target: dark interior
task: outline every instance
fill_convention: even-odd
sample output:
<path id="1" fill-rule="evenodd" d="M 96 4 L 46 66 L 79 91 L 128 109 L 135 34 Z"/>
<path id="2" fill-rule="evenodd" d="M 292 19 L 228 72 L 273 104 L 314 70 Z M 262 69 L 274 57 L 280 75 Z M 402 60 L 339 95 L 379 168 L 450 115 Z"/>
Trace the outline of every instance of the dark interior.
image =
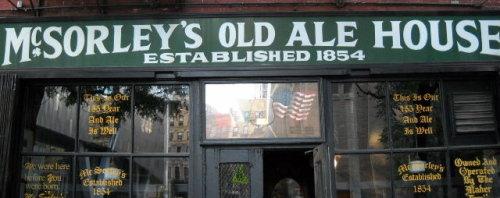
<path id="1" fill-rule="evenodd" d="M 314 178 L 313 157 L 312 152 L 305 152 L 308 150 L 273 150 L 264 152 L 264 197 L 269 198 L 286 198 L 290 197 L 313 198 L 315 197 L 314 190 Z"/>

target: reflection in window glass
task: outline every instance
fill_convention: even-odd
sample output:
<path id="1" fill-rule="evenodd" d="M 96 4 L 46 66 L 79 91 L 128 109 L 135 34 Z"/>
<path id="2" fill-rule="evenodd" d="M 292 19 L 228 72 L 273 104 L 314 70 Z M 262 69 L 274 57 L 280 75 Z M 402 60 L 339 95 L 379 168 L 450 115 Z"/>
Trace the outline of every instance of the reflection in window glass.
<path id="1" fill-rule="evenodd" d="M 386 127 L 387 124 L 386 120 L 385 89 L 383 83 L 335 83 L 333 86 L 333 113 L 334 135 L 335 145 L 337 149 L 376 149 L 389 148 L 389 137 Z"/>
<path id="2" fill-rule="evenodd" d="M 134 189 L 133 196 L 139 198 L 146 198 L 167 197 L 184 198 L 188 197 L 187 187 L 188 181 L 188 160 L 181 158 L 134 158 L 133 169 L 133 183 Z"/>
<path id="3" fill-rule="evenodd" d="M 98 197 L 117 198 L 128 197 L 129 193 L 129 161 L 128 157 L 78 157 L 78 167 L 77 171 L 78 179 L 77 177 L 78 184 L 76 190 L 76 198 L 91 198 Z"/>
<path id="4" fill-rule="evenodd" d="M 72 172 L 73 166 L 72 157 L 46 156 L 24 156 L 22 159 L 22 172 L 20 188 L 20 197 L 24 198 L 47 197 L 72 197 L 73 191 L 73 181 Z"/>
<path id="5" fill-rule="evenodd" d="M 130 120 L 131 100 L 130 87 L 124 86 L 90 86 L 88 87 L 83 87 L 81 96 L 82 100 L 80 108 L 80 125 L 79 140 L 80 150 L 84 151 L 99 152 L 129 152 L 131 149 L 131 124 Z"/>
<path id="6" fill-rule="evenodd" d="M 206 139 L 239 138 L 283 138 L 306 137 L 320 137 L 320 132 L 318 92 L 318 87 L 317 83 L 250 83 L 246 84 L 209 84 L 205 86 L 206 118 Z"/>
<path id="7" fill-rule="evenodd" d="M 438 198 L 447 197 L 446 178 L 446 161 L 443 153 L 439 152 L 421 152 L 419 153 L 410 153 L 394 154 L 394 192 L 395 197 L 406 197 L 410 198 L 415 197 L 433 197 Z"/>
<path id="8" fill-rule="evenodd" d="M 441 112 L 441 101 L 438 82 L 426 81 L 416 81 L 414 82 L 399 82 L 390 84 L 390 95 L 391 113 L 391 126 L 393 143 L 395 148 L 409 147 L 412 148 L 424 147 L 443 146 L 443 140 Z"/>
<path id="9" fill-rule="evenodd" d="M 390 165 L 389 155 L 383 154 L 367 154 L 365 155 L 336 155 L 334 159 L 334 163 L 336 183 L 336 188 L 338 197 L 367 197 L 374 198 L 391 197 Z"/>
<path id="10" fill-rule="evenodd" d="M 77 92 L 75 87 L 55 86 L 49 86 L 45 87 L 30 87 L 27 91 L 27 98 L 24 117 L 23 146 L 23 151 L 28 152 L 59 152 L 74 151 L 77 107 Z"/>
<path id="11" fill-rule="evenodd" d="M 450 191 L 453 197 L 461 198 L 476 197 L 500 197 L 500 163 L 499 165 L 500 157 L 500 150 L 469 150 L 467 151 L 453 151 L 451 155 L 451 164 L 452 188 Z"/>
<path id="12" fill-rule="evenodd" d="M 182 151 L 188 151 L 189 135 L 189 86 L 177 85 L 171 86 L 136 86 L 135 91 L 135 125 L 134 135 L 135 139 L 134 148 L 134 152 L 164 152 L 169 153 L 182 152 L 177 150 L 178 147 L 186 148 Z M 174 133 L 178 138 L 172 138 Z"/>

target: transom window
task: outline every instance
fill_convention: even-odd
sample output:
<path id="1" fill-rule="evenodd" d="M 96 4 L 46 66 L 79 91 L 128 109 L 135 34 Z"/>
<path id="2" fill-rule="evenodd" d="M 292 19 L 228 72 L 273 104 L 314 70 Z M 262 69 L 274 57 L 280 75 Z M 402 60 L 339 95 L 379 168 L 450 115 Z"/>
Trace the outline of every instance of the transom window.
<path id="1" fill-rule="evenodd" d="M 235 84 L 207 84 L 205 87 L 205 119 L 206 139 L 250 139 L 281 138 L 301 138 L 320 137 L 319 96 L 318 87 L 318 83 L 239 83 Z"/>

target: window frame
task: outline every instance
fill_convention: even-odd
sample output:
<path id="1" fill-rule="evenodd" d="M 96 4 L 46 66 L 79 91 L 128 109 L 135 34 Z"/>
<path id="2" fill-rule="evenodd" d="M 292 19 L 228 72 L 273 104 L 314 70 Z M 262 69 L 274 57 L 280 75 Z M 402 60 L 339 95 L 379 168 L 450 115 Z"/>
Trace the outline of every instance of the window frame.
<path id="1" fill-rule="evenodd" d="M 179 159 L 187 160 L 188 176 L 187 184 L 188 188 L 188 194 L 190 194 L 193 184 L 193 165 L 192 161 L 195 154 L 194 147 L 194 140 L 193 136 L 195 128 L 193 122 L 190 122 L 188 128 L 189 132 L 188 151 L 181 149 L 181 153 L 153 152 L 136 152 L 134 148 L 135 139 L 134 135 L 135 131 L 135 90 L 136 86 L 188 86 L 189 107 L 189 119 L 194 120 L 194 102 L 195 86 L 193 82 L 189 81 L 170 81 L 160 80 L 148 81 L 144 80 L 104 79 L 96 79 L 88 80 L 83 79 L 79 80 L 70 80 L 31 82 L 21 85 L 21 100 L 19 106 L 23 115 L 19 115 L 19 120 L 16 125 L 21 127 L 17 130 L 17 139 L 16 144 L 19 145 L 15 150 L 14 155 L 21 158 L 28 157 L 72 157 L 72 165 L 71 169 L 72 175 L 72 188 L 71 192 L 74 198 L 77 196 L 78 174 L 78 158 L 89 157 L 122 157 L 129 160 L 128 169 L 128 197 L 134 197 L 134 181 L 132 176 L 134 169 L 133 163 L 135 158 Z M 80 120 L 80 113 L 82 98 L 82 87 L 92 87 L 93 86 L 126 86 L 130 87 L 130 106 L 131 104 L 130 118 L 132 121 L 130 125 L 131 130 L 130 134 L 131 148 L 129 152 L 87 152 L 79 150 Z M 29 151 L 27 152 L 23 150 L 23 132 L 25 124 L 24 114 L 27 110 L 26 102 L 29 101 L 28 92 L 31 87 L 46 87 L 48 86 L 62 86 L 75 87 L 77 94 L 77 101 L 76 103 L 77 109 L 75 117 L 76 121 L 74 143 L 75 141 L 74 150 L 66 152 L 43 152 Z M 12 174 L 14 177 L 13 183 L 15 190 L 13 192 L 16 197 L 19 197 L 21 193 L 19 187 L 21 182 L 22 164 L 22 160 L 12 163 L 15 167 Z"/>
<path id="2" fill-rule="evenodd" d="M 452 188 L 452 182 L 451 171 L 453 164 L 451 160 L 451 152 L 471 150 L 479 150 L 500 149 L 500 127 L 498 124 L 500 120 L 499 111 L 500 113 L 500 105 L 497 104 L 500 97 L 500 78 L 493 74 L 484 76 L 476 75 L 470 75 L 462 76 L 449 74 L 441 75 L 434 73 L 427 76 L 421 75 L 415 75 L 410 77 L 406 77 L 399 75 L 384 75 L 376 77 L 366 77 L 328 78 L 327 81 L 326 99 L 330 109 L 333 108 L 333 83 L 385 83 L 386 105 L 386 118 L 387 126 L 389 131 L 390 145 L 389 149 L 336 149 L 334 143 L 334 136 L 333 111 L 327 114 L 325 119 L 327 119 L 326 123 L 328 139 L 328 145 L 330 152 L 329 158 L 330 164 L 334 164 L 335 155 L 352 155 L 387 154 L 390 158 L 390 167 L 393 171 L 395 167 L 394 158 L 394 154 L 408 154 L 418 152 L 442 152 L 445 159 L 445 187 L 448 198 L 452 198 L 450 191 Z M 389 84 L 393 82 L 410 82 L 412 81 L 436 81 L 439 85 L 439 93 L 441 98 L 440 105 L 443 140 L 443 146 L 434 147 L 412 148 L 394 148 L 392 134 L 389 111 L 390 106 L 390 93 Z M 492 87 L 491 93 L 493 98 L 493 108 L 495 116 L 496 126 L 495 132 L 497 140 L 496 144 L 453 145 L 452 145 L 449 139 L 454 132 L 453 124 L 450 119 L 453 113 L 446 113 L 451 109 L 446 106 L 450 103 L 445 96 L 447 92 L 444 82 L 451 81 L 460 81 L 458 80 L 481 81 L 488 82 Z M 338 197 L 336 183 L 336 170 L 333 166 L 329 168 L 331 173 L 330 177 L 332 193 L 333 198 Z M 395 183 L 396 177 L 392 170 L 390 176 L 391 186 L 391 197 L 395 197 Z"/>
<path id="3" fill-rule="evenodd" d="M 326 142 L 325 127 L 325 101 L 324 86 L 325 84 L 323 79 L 319 77 L 312 77 L 310 78 L 252 78 L 248 79 L 244 78 L 220 79 L 206 79 L 201 81 L 201 95 L 199 99 L 201 115 L 200 117 L 201 121 L 200 124 L 202 132 L 201 134 L 202 138 L 200 144 L 204 146 L 245 145 L 257 145 L 261 146 L 268 145 L 303 145 L 320 144 Z M 205 104 L 206 88 L 206 84 L 244 84 L 247 83 L 317 83 L 318 87 L 318 102 L 319 114 L 320 136 L 316 137 L 282 138 L 239 138 L 217 139 L 210 139 L 206 138 L 206 102 Z"/>
<path id="4" fill-rule="evenodd" d="M 162 85 L 162 83 L 173 84 L 185 84 L 189 86 L 190 99 L 190 122 L 189 127 L 190 133 L 189 148 L 190 152 L 186 155 L 171 154 L 167 156 L 188 158 L 189 176 L 188 190 L 190 197 L 203 195 L 204 181 L 193 181 L 193 175 L 205 177 L 202 164 L 193 164 L 193 161 L 203 162 L 203 146 L 239 146 L 243 147 L 252 146 L 268 148 L 283 148 L 306 147 L 323 143 L 328 143 L 327 153 L 329 164 L 333 166 L 333 155 L 338 154 L 375 154 L 380 153 L 384 154 L 403 153 L 413 151 L 444 151 L 446 155 L 448 179 L 450 168 L 450 152 L 471 149 L 500 149 L 500 143 L 489 145 L 483 145 L 440 147 L 410 149 L 374 150 L 335 150 L 331 136 L 333 128 L 332 113 L 328 110 L 332 108 L 331 95 L 331 84 L 337 82 L 373 82 L 408 81 L 416 79 L 423 80 L 458 80 L 463 78 L 464 73 L 450 74 L 433 73 L 425 77 L 420 74 L 409 77 L 403 76 L 408 74 L 394 74 L 370 76 L 343 76 L 344 74 L 338 76 L 328 77 L 331 73 L 324 76 L 302 77 L 286 78 L 246 76 L 236 72 L 232 78 L 227 77 L 210 79 L 203 76 L 198 79 L 190 79 L 183 81 L 166 81 L 126 79 L 93 79 L 90 85 L 105 85 L 116 84 L 125 85 L 129 84 L 138 85 Z M 311 82 L 311 78 L 319 83 L 318 89 L 319 93 L 320 109 L 321 138 L 307 139 L 299 139 L 292 141 L 261 140 L 263 139 L 238 141 L 234 143 L 225 141 L 210 141 L 205 140 L 204 94 L 205 84 L 214 82 L 225 83 L 231 82 L 235 83 L 256 82 L 278 82 L 282 83 L 302 81 Z M 51 85 L 55 86 L 62 85 L 68 86 L 72 85 L 76 86 L 89 85 L 88 81 L 78 80 L 51 79 L 46 82 L 33 82 L 29 78 L 22 80 L 20 100 L 24 102 L 26 98 L 23 93 L 25 85 Z M 500 78 L 497 73 L 489 73 L 488 78 L 492 83 L 495 104 L 498 102 L 498 95 L 500 91 Z M 329 177 L 331 194 L 337 198 L 335 186 L 335 170 L 330 167 L 324 167 L 329 170 L 321 169 L 325 177 Z M 11 186 L 17 189 L 20 172 L 19 163 L 14 161 L 14 167 L 11 174 L 14 181 Z M 21 138 L 18 137 L 22 130 L 18 128 L 13 150 L 16 156 L 21 156 Z M 130 162 L 135 157 L 163 157 L 154 153 L 146 153 L 130 157 Z M 484 80 L 483 76 L 471 76 L 467 72 L 466 77 L 471 80 Z M 448 121 L 443 118 L 444 138 L 447 138 L 447 129 Z M 49 156 L 57 156 L 76 155 L 72 153 L 57 153 L 45 154 Z M 500 119 L 498 112 L 500 112 L 500 105 L 495 105 L 496 119 L 497 123 Z M 108 156 L 130 156 L 130 153 L 115 153 Z M 99 156 L 99 153 L 86 153 L 76 156 Z M 19 116 L 17 116 L 16 126 L 22 126 Z M 288 75 L 298 75 L 285 72 L 273 76 Z M 497 126 L 497 140 L 500 136 Z M 44 153 L 31 153 L 36 156 Z M 448 189 L 450 189 L 451 182 L 448 182 Z M 24 109 L 25 105 L 17 105 Z M 195 190 L 194 186 L 201 187 Z M 441 83 L 439 89 L 443 89 Z M 446 113 L 443 109 L 442 114 Z M 61 83 L 53 83 L 56 81 Z"/>

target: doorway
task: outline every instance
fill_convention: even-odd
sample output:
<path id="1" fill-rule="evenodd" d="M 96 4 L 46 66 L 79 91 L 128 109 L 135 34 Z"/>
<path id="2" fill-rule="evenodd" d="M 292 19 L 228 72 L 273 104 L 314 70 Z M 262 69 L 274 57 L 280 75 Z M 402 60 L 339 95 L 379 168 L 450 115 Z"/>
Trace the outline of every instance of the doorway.
<path id="1" fill-rule="evenodd" d="M 292 150 L 286 149 L 288 150 L 276 150 L 264 151 L 263 155 L 264 181 L 263 188 L 264 186 L 264 197 L 271 198 L 315 198 L 315 189 L 314 184 L 315 182 L 314 175 L 313 152 L 303 149 Z"/>
<path id="2" fill-rule="evenodd" d="M 325 197 L 324 186 L 323 164 L 322 160 L 321 147 L 317 147 L 312 150 L 304 149 L 290 149 L 270 150 L 259 148 L 206 148 L 206 180 L 205 197 L 234 198 L 304 198 Z"/>

